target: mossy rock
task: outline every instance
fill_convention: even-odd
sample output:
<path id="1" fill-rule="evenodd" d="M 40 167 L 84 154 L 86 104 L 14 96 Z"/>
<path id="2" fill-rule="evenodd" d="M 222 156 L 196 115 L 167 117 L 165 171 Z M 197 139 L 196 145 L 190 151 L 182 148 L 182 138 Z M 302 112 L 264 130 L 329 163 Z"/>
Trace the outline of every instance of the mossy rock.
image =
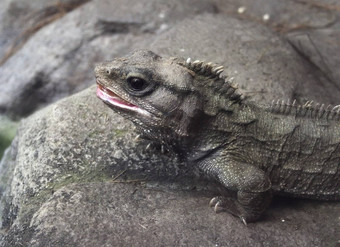
<path id="1" fill-rule="evenodd" d="M 1 159 L 5 150 L 10 144 L 15 136 L 18 124 L 17 122 L 14 122 L 8 119 L 7 117 L 3 116 L 0 115 L 0 159 Z"/>

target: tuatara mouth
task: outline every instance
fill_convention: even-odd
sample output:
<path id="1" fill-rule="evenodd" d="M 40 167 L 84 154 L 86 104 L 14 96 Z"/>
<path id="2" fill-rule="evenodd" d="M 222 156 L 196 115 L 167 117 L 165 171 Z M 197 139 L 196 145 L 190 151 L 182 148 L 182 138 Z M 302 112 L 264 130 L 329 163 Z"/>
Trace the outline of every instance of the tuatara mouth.
<path id="1" fill-rule="evenodd" d="M 98 80 L 97 83 L 97 96 L 106 103 L 110 105 L 115 107 L 132 111 L 140 113 L 144 115 L 149 115 L 150 113 L 142 109 L 138 106 L 131 103 L 123 99 L 111 90 L 102 85 Z"/>

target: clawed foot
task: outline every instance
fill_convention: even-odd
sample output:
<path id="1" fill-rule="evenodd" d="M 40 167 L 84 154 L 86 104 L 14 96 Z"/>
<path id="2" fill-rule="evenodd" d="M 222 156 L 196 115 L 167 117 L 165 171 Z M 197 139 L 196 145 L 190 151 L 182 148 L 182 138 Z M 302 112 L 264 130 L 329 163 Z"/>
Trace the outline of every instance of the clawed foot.
<path id="1" fill-rule="evenodd" d="M 149 143 L 148 143 L 145 148 L 146 151 L 154 149 L 160 150 L 162 154 L 164 154 L 168 151 L 167 150 L 164 144 L 157 143 L 153 142 Z"/>
<path id="2" fill-rule="evenodd" d="M 137 135 L 134 139 L 134 141 L 138 142 L 142 140 L 149 140 L 150 142 L 146 145 L 145 150 L 146 151 L 150 150 L 154 148 L 160 150 L 162 154 L 166 153 L 167 151 L 167 150 L 164 144 L 154 142 L 149 139 L 145 136 L 141 135 Z"/>
<path id="3" fill-rule="evenodd" d="M 220 196 L 215 196 L 217 197 L 212 198 L 209 204 L 210 207 L 214 207 L 214 209 L 215 213 L 219 213 L 227 210 L 226 209 L 226 208 L 224 204 L 225 204 L 223 199 L 225 198 Z"/>
<path id="4" fill-rule="evenodd" d="M 237 207 L 235 200 L 232 198 L 220 196 L 215 196 L 217 197 L 212 198 L 209 204 L 210 207 L 214 207 L 215 214 L 216 213 L 218 213 L 226 211 L 231 213 L 234 215 L 238 216 L 245 225 L 247 225 L 247 221 L 245 217 L 241 214 Z"/>

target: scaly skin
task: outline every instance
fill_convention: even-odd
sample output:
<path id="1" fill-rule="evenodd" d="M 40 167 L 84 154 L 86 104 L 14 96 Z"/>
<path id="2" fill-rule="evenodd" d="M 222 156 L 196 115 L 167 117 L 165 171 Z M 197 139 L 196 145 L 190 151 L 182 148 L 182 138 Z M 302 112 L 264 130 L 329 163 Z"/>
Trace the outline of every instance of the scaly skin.
<path id="1" fill-rule="evenodd" d="M 222 75 L 223 67 L 196 61 L 184 60 L 176 58 L 164 59 L 149 51 L 138 51 L 127 57 L 98 65 L 95 70 L 98 87 L 97 95 L 113 109 L 132 121 L 147 137 L 160 142 L 190 162 L 197 165 L 208 175 L 220 182 L 227 190 L 235 192 L 235 197 L 217 196 L 210 201 L 216 212 L 226 210 L 239 217 L 245 223 L 257 220 L 270 203 L 273 192 L 299 197 L 330 200 L 340 200 L 340 178 L 339 174 L 340 154 L 340 107 L 328 108 L 316 106 L 309 102 L 302 106 L 279 102 L 267 108 L 254 103 L 244 102 L 236 87 Z"/>

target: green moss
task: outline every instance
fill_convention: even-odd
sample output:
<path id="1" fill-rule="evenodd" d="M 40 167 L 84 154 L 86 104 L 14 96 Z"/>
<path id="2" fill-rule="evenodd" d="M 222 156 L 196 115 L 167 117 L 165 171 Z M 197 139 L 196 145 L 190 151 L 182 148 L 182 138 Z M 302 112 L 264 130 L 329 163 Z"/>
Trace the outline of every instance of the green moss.
<path id="1" fill-rule="evenodd" d="M 115 137 L 124 136 L 125 136 L 128 131 L 129 130 L 121 129 L 118 129 L 114 130 Z"/>
<path id="2" fill-rule="evenodd" d="M 113 130 L 114 137 L 116 138 L 118 137 L 125 136 L 128 131 L 129 130 L 120 129 L 122 130 L 118 129 L 114 129 L 116 130 Z M 104 130 L 96 130 L 92 131 L 90 134 L 89 132 L 89 137 L 91 137 L 91 138 L 101 134 L 104 133 Z"/>
<path id="3" fill-rule="evenodd" d="M 58 182 L 50 182 L 44 189 L 40 191 L 36 194 L 28 195 L 28 199 L 22 206 L 18 216 L 21 222 L 25 223 L 30 220 L 32 216 L 41 205 L 46 202 L 49 197 L 53 195 L 54 192 L 70 184 L 84 183 L 93 182 L 101 182 L 108 181 L 112 179 L 112 177 L 104 171 L 89 171 L 91 170 L 76 174 L 67 174 L 63 176 L 61 175 L 60 179 L 58 179 Z"/>
<path id="4" fill-rule="evenodd" d="M 90 131 L 89 136 L 90 138 L 94 137 L 104 132 L 105 131 L 95 130 L 91 132 Z"/>
<path id="5" fill-rule="evenodd" d="M 112 179 L 112 175 L 109 173 L 105 171 L 97 170 L 87 170 L 81 173 L 67 174 L 66 174 L 60 178 L 58 182 L 53 182 L 49 183 L 46 187 L 46 189 L 51 191 L 55 191 L 70 184 L 77 183 L 101 182 L 103 182 L 108 181 Z"/>
<path id="6" fill-rule="evenodd" d="M 5 117 L 0 115 L 0 159 L 2 158 L 4 151 L 11 143 L 16 133 L 17 128 L 18 124 L 17 122 L 10 121 L 9 119 Z"/>

